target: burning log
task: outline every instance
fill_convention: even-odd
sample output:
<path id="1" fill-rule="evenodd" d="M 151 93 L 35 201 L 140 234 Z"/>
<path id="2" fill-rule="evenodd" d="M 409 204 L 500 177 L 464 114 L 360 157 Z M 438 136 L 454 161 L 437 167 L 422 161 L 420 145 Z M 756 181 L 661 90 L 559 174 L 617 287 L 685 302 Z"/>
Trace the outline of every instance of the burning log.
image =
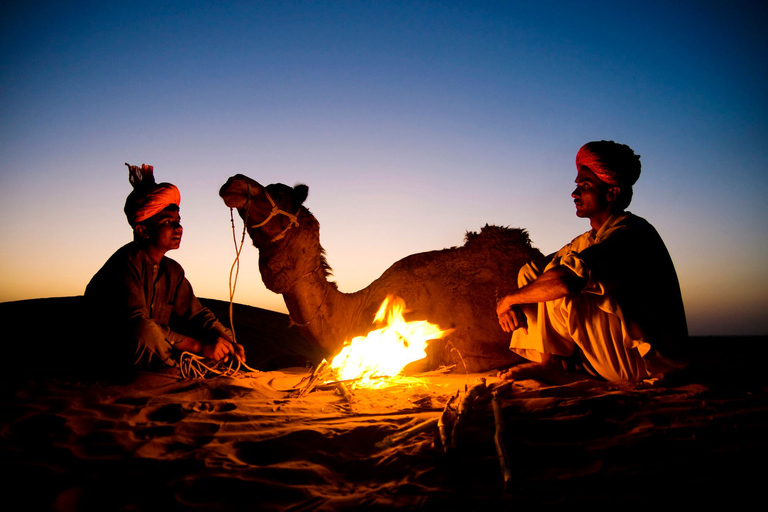
<path id="1" fill-rule="evenodd" d="M 504 426 L 503 419 L 501 402 L 498 395 L 498 391 L 492 392 L 492 405 L 496 426 L 494 439 L 503 479 L 504 489 L 508 490 L 512 480 L 511 470 L 509 464 L 509 459 L 504 442 L 503 437 Z"/>
<path id="2" fill-rule="evenodd" d="M 380 449 L 384 449 L 400 443 L 417 435 L 433 428 L 437 425 L 439 418 L 435 417 L 418 424 L 404 431 L 393 434 L 376 443 L 376 448 Z"/>
<path id="3" fill-rule="evenodd" d="M 352 393 L 344 382 L 338 380 L 335 387 L 348 403 L 352 403 L 354 399 Z"/>
<path id="4" fill-rule="evenodd" d="M 451 445 L 454 447 L 458 446 L 458 442 L 463 430 L 475 399 L 487 390 L 485 378 L 480 378 L 477 383 L 467 390 L 463 398 L 459 403 L 457 417 L 453 429 L 451 437 Z"/>

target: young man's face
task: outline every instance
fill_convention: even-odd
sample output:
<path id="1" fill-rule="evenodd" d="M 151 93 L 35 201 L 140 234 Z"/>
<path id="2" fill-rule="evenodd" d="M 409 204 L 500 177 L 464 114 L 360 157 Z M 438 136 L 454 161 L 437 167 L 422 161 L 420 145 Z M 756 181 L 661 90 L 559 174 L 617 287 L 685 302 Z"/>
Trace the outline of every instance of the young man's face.
<path id="1" fill-rule="evenodd" d="M 155 215 L 143 223 L 146 227 L 146 234 L 141 237 L 154 248 L 164 252 L 171 250 L 179 249 L 183 231 L 183 229 L 180 223 L 181 218 L 178 210 L 166 209 Z"/>
<path id="2" fill-rule="evenodd" d="M 578 171 L 576 181 L 576 189 L 571 193 L 576 207 L 576 215 L 581 218 L 593 218 L 608 212 L 611 203 L 608 199 L 608 194 L 610 187 L 599 179 L 593 172 L 583 165 Z"/>

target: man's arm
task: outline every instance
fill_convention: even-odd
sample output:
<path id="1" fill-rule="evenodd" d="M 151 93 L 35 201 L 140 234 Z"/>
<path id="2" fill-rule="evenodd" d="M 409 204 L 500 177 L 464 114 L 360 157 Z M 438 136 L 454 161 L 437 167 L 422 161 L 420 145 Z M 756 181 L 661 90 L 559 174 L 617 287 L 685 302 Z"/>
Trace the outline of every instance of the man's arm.
<path id="1" fill-rule="evenodd" d="M 534 281 L 502 298 L 497 305 L 497 315 L 500 325 L 505 332 L 512 332 L 519 328 L 527 328 L 527 320 L 519 305 L 546 302 L 554 300 L 579 293 L 587 283 L 586 279 L 580 277 L 566 266 L 557 266 L 545 272 Z"/>

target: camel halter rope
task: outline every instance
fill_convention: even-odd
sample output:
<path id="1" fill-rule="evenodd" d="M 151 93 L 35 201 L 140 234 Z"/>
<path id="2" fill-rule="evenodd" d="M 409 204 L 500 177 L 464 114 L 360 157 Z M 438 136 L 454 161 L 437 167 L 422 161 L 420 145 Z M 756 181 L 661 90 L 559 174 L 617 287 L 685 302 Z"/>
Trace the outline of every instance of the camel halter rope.
<path id="1" fill-rule="evenodd" d="M 293 214 L 279 208 L 267 190 L 265 188 L 264 192 L 272 207 L 267 217 L 259 223 L 248 226 L 248 210 L 251 200 L 251 189 L 250 184 L 246 183 L 247 197 L 245 205 L 246 215 L 244 222 L 240 243 L 237 242 L 233 208 L 230 208 L 230 218 L 236 255 L 230 270 L 229 281 L 229 318 L 233 344 L 237 343 L 233 319 L 233 311 L 234 297 L 240 265 L 240 257 L 248 227 L 254 229 L 262 227 L 278 215 L 285 215 L 290 221 L 288 225 L 282 232 L 270 239 L 269 243 L 281 240 L 292 227 L 299 226 L 298 213 Z M 205 359 L 195 354 L 188 352 L 183 352 L 180 357 L 179 365 L 182 378 L 204 378 L 211 375 L 219 375 L 230 376 L 238 372 L 241 366 L 252 372 L 258 372 L 236 358 L 231 357 L 226 361 L 221 361 L 210 367 L 204 363 Z M 315 315 L 307 322 L 302 324 L 296 323 L 289 315 L 292 325 L 307 326 L 317 315 L 327 296 L 327 291 Z M 300 277 L 297 281 L 313 274 L 322 267 L 320 266 Z"/>
<path id="2" fill-rule="evenodd" d="M 205 358 L 189 352 L 183 352 L 179 359 L 179 365 L 182 378 L 204 378 L 210 375 L 219 375 L 230 376 L 238 372 L 241 366 L 252 372 L 258 372 L 235 357 L 229 357 L 225 360 L 217 363 L 211 367 L 205 364 Z M 237 344 L 233 316 L 234 297 L 240 265 L 240 257 L 248 227 L 247 222 L 247 214 L 244 223 L 240 243 L 237 242 L 233 208 L 230 207 L 230 218 L 236 255 L 229 274 L 229 318 L 233 344 Z M 270 214 L 261 222 L 249 227 L 258 228 L 263 226 L 278 214 L 286 215 L 290 221 L 287 227 L 279 234 L 271 239 L 269 243 L 282 239 L 290 228 L 298 225 L 298 216 L 279 209 L 269 193 L 264 189 L 265 194 L 272 206 Z M 247 211 L 251 201 L 251 191 L 250 184 L 246 183 L 247 199 L 245 205 Z"/>
<path id="3" fill-rule="evenodd" d="M 179 367 L 182 378 L 205 378 L 209 376 L 232 376 L 238 372 L 241 366 L 254 374 L 259 371 L 250 367 L 236 357 L 231 356 L 224 360 L 217 362 L 212 366 L 207 366 L 205 358 L 190 352 L 183 352 L 179 359 Z M 236 253 L 235 260 L 230 268 L 229 281 L 229 318 L 233 344 L 237 344 L 233 319 L 233 302 L 239 269 L 239 261 L 245 238 L 246 230 L 246 224 L 244 224 L 240 244 L 237 241 L 233 211 L 230 207 L 230 217 L 234 244 Z"/>
<path id="4" fill-rule="evenodd" d="M 285 215 L 290 221 L 288 225 L 284 230 L 269 241 L 271 243 L 282 239 L 291 228 L 299 225 L 298 218 L 299 211 L 295 214 L 290 213 L 283 210 L 278 207 L 268 191 L 264 189 L 265 196 L 271 204 L 272 208 L 268 216 L 264 220 L 257 224 L 249 226 L 252 229 L 259 228 L 265 225 L 274 217 L 278 215 Z M 247 219 L 248 206 L 249 206 L 251 197 L 250 190 L 250 185 L 248 182 L 247 187 L 246 218 Z"/>
<path id="5" fill-rule="evenodd" d="M 287 216 L 290 221 L 288 225 L 281 233 L 270 239 L 269 243 L 277 241 L 283 238 L 288 231 L 294 226 L 299 226 L 298 213 L 292 214 L 277 207 L 275 202 L 265 187 L 264 192 L 272 207 L 268 216 L 258 224 L 248 226 L 248 214 L 252 196 L 250 183 L 246 183 L 246 202 L 244 206 L 246 213 L 240 242 L 238 247 L 236 235 L 234 216 L 233 212 L 234 208 L 230 207 L 230 216 L 233 238 L 236 254 L 233 264 L 230 270 L 229 285 L 230 296 L 229 307 L 229 312 L 230 326 L 233 336 L 233 341 L 235 341 L 235 333 L 233 319 L 233 301 L 240 265 L 239 267 L 240 256 L 244 243 L 246 233 L 248 228 L 255 229 L 264 226 L 274 217 L 281 214 Z"/>
<path id="6" fill-rule="evenodd" d="M 253 373 L 259 372 L 250 367 L 236 357 L 230 356 L 225 360 L 215 363 L 212 367 L 205 364 L 205 358 L 185 351 L 180 358 L 179 365 L 182 378 L 203 378 L 216 375 L 231 376 L 238 372 L 241 366 Z M 245 238 L 246 227 L 244 223 L 241 239 L 238 246 L 233 211 L 230 207 L 230 217 L 234 244 L 236 253 L 235 260 L 230 268 L 229 281 L 229 318 L 233 345 L 237 343 L 233 319 L 233 302 L 237 279 L 239 272 L 239 261 Z"/>
<path id="7" fill-rule="evenodd" d="M 250 367 L 236 357 L 231 356 L 210 366 L 206 364 L 205 358 L 190 352 L 183 352 L 179 359 L 179 367 L 182 378 L 203 378 L 216 375 L 231 376 L 238 372 L 241 366 L 254 373 L 259 372 Z M 239 264 L 240 256 L 244 243 L 246 231 L 246 224 L 244 224 L 239 246 L 237 241 L 233 209 L 230 208 L 230 217 L 234 244 L 236 254 L 235 259 L 230 269 L 229 280 L 229 319 L 233 345 L 237 343 L 233 319 L 233 302 L 239 270 Z"/>
<path id="8" fill-rule="evenodd" d="M 272 207 L 271 211 L 267 217 L 259 223 L 250 226 L 251 230 L 265 225 L 274 217 L 278 215 L 285 215 L 290 221 L 287 227 L 280 233 L 271 239 L 269 243 L 281 240 L 292 227 L 299 227 L 298 216 L 300 209 L 294 214 L 281 209 L 277 205 L 267 190 L 263 190 Z M 328 290 L 326 290 L 320 305 L 315 313 L 309 321 L 302 323 L 296 323 L 289 313 L 291 325 L 299 327 L 306 327 L 315 319 L 323 305 L 328 294 Z M 247 182 L 247 199 L 245 207 L 246 213 L 251 199 L 251 193 L 250 184 Z M 322 267 L 319 265 L 314 269 L 299 277 L 296 282 L 313 274 Z M 233 291 L 232 285 L 230 285 L 230 325 L 232 325 L 231 314 Z M 236 261 L 239 270 L 239 255 L 242 248 L 242 241 L 238 250 L 236 241 L 237 256 Z M 234 220 L 232 220 L 233 232 L 234 237 Z M 245 235 L 245 226 L 244 224 L 243 239 Z M 229 209 L 232 217 L 232 208 Z M 247 213 L 245 222 L 247 225 Z"/>

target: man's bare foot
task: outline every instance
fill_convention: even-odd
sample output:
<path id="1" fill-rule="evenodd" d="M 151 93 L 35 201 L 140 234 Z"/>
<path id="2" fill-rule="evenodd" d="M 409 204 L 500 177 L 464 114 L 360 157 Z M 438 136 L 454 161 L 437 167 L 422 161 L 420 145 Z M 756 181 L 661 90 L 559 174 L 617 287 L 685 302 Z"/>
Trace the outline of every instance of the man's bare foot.
<path id="1" fill-rule="evenodd" d="M 502 371 L 498 372 L 497 377 L 502 380 L 506 381 L 510 381 L 530 379 L 540 380 L 539 379 L 543 372 L 547 372 L 549 370 L 543 364 L 535 362 L 530 362 L 517 365 Z"/>
<path id="2" fill-rule="evenodd" d="M 566 384 L 587 379 L 592 380 L 590 376 L 580 373 L 566 373 L 559 362 L 546 364 L 534 362 L 520 364 L 505 370 L 498 372 L 497 377 L 502 380 L 507 381 L 515 381 L 531 379 L 548 384 L 560 385 L 561 384 Z"/>

